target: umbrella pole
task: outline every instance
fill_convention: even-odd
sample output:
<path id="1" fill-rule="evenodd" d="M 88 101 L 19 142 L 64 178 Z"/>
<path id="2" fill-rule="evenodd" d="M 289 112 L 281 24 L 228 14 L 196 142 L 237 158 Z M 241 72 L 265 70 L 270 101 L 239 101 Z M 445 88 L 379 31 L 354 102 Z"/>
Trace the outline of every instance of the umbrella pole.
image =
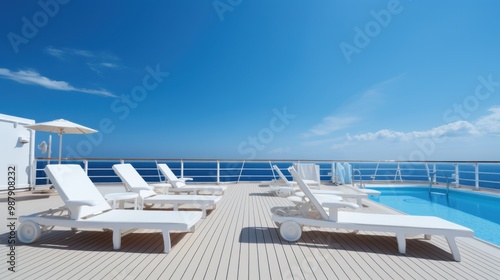
<path id="1" fill-rule="evenodd" d="M 62 148 L 62 133 L 60 133 L 59 136 L 60 136 L 59 147 L 59 164 L 61 164 Z"/>
<path id="2" fill-rule="evenodd" d="M 50 160 L 52 152 L 52 135 L 49 135 L 49 139 L 48 142 L 49 140 L 48 149 L 48 159 L 49 157 L 48 164 L 52 163 L 50 161 Z"/>

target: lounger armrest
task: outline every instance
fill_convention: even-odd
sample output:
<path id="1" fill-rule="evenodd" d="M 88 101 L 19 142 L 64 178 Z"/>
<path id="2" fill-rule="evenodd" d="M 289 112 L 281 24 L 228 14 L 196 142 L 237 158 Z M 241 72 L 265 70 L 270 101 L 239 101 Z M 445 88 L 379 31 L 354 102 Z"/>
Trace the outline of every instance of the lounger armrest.
<path id="1" fill-rule="evenodd" d="M 342 208 L 347 207 L 355 209 L 360 207 L 357 204 L 349 202 L 343 201 L 331 201 L 327 202 L 323 202 L 322 205 L 323 207 L 330 208 Z"/>
<path id="2" fill-rule="evenodd" d="M 94 206 L 98 204 L 99 204 L 99 202 L 92 200 L 69 200 L 65 202 L 68 208 L 86 206 Z"/>
<path id="3" fill-rule="evenodd" d="M 338 209 L 341 208 L 347 207 L 355 209 L 359 207 L 358 205 L 353 203 L 341 201 L 333 201 L 331 202 L 326 202 L 322 203 L 323 208 L 324 207 L 329 208 L 329 220 L 336 222 L 338 221 Z"/>
<path id="4" fill-rule="evenodd" d="M 174 180 L 169 180 L 170 183 L 172 183 L 185 182 L 185 180 L 181 179 L 176 179 Z"/>
<path id="5" fill-rule="evenodd" d="M 156 192 L 154 190 L 150 189 L 144 189 L 139 191 L 139 196 L 141 199 L 146 197 L 150 197 L 156 195 Z"/>
<path id="6" fill-rule="evenodd" d="M 185 186 L 186 185 L 185 180 L 180 179 L 176 179 L 174 180 L 169 180 L 169 183 L 175 188 L 180 188 Z"/>
<path id="7" fill-rule="evenodd" d="M 134 187 L 134 189 L 141 191 L 149 191 L 154 190 L 154 187 L 150 186 L 146 187 L 147 186 L 142 186 L 138 187 Z"/>
<path id="8" fill-rule="evenodd" d="M 71 218 L 74 219 L 80 219 L 82 206 L 94 206 L 99 204 L 99 202 L 92 200 L 66 200 L 65 203 L 68 209 Z"/>
<path id="9" fill-rule="evenodd" d="M 184 177 L 182 178 L 178 178 L 178 180 L 186 182 L 184 181 L 192 181 L 193 179 L 194 178 Z"/>

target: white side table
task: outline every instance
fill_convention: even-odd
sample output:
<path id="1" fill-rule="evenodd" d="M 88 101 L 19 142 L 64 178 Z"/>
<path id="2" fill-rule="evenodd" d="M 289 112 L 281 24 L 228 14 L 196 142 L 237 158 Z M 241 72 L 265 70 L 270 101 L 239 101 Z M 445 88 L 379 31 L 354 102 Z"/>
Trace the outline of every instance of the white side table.
<path id="1" fill-rule="evenodd" d="M 124 207 L 124 202 L 127 200 L 134 200 L 134 210 L 137 210 L 137 204 L 138 194 L 133 192 L 126 192 L 122 193 L 113 193 L 107 194 L 103 197 L 108 201 L 112 201 L 112 208 L 115 209 L 117 208 L 117 202 L 119 202 L 119 208 L 123 209 Z"/>

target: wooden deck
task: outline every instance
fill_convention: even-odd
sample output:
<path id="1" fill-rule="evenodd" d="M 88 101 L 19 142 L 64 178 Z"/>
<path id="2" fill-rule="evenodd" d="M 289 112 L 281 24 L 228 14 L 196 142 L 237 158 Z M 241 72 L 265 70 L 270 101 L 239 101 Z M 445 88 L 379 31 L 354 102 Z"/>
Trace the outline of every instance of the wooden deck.
<path id="1" fill-rule="evenodd" d="M 500 251 L 498 247 L 490 246 L 471 238 L 457 239 L 462 257 L 462 262 L 454 262 L 444 237 L 435 236 L 429 241 L 416 237 L 407 241 L 407 252 L 405 256 L 399 254 L 395 238 L 389 234 L 362 232 L 356 234 L 341 230 L 305 228 L 301 239 L 296 243 L 289 243 L 280 239 L 278 231 L 271 219 L 270 208 L 274 206 L 289 205 L 288 200 L 267 194 L 267 188 L 254 184 L 228 185 L 226 193 L 216 209 L 210 212 L 206 219 L 200 222 L 194 233 L 172 233 L 172 252 L 168 254 L 161 253 L 163 246 L 161 232 L 141 229 L 123 237 L 121 251 L 113 251 L 111 232 L 83 230 L 75 233 L 65 228 L 58 228 L 42 236 L 37 242 L 28 245 L 20 244 L 16 247 L 16 273 L 8 271 L 6 240 L 8 236 L 6 226 L 1 226 L 2 248 L 0 260 L 0 279 L 227 279 L 500 279 Z M 18 195 L 17 207 L 19 215 L 32 213 L 63 205 L 58 195 L 25 195 Z M 369 200 L 364 200 L 365 207 L 360 211 L 382 213 L 396 213 Z M 1 212 L 6 213 L 7 205 L 5 195 L 0 197 Z M 6 217 L 2 213 L 2 224 L 6 223 Z"/>

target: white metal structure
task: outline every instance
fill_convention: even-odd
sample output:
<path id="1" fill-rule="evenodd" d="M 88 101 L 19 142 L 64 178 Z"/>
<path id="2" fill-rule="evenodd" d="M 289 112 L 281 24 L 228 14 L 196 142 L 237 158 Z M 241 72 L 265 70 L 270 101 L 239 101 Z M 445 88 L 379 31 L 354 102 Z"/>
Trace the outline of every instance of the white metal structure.
<path id="1" fill-rule="evenodd" d="M 8 178 L 7 174 L 9 166 L 14 166 L 15 170 L 15 178 L 16 188 L 28 188 L 35 185 L 33 181 L 35 177 L 35 168 L 30 168 L 34 163 L 34 141 L 35 133 L 23 126 L 27 125 L 34 124 L 34 120 L 0 114 L 0 169 L 2 170 L 0 173 L 0 191 L 8 189 Z"/>

